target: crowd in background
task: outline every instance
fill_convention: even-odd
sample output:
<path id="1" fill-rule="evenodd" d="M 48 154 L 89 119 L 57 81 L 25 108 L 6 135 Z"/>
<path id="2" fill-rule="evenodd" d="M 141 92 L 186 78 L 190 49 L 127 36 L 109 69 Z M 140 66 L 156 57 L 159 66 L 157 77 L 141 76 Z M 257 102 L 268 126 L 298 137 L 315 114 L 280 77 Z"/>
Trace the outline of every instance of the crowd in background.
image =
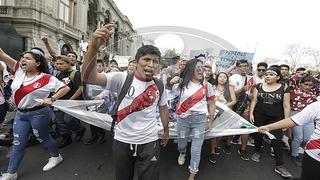
<path id="1" fill-rule="evenodd" d="M 218 71 L 212 72 L 212 64 L 206 63 L 199 58 L 172 57 L 172 65 L 167 67 L 160 62 L 161 55 L 157 48 L 152 46 L 144 46 L 138 50 L 136 57 L 129 60 L 127 69 L 119 68 L 116 60 L 104 61 L 104 56 L 94 60 L 94 68 L 87 62 L 92 61 L 89 57 L 98 52 L 99 48 L 89 46 L 88 55 L 83 67 L 75 51 L 64 55 L 57 55 L 50 46 L 47 38 L 42 38 L 50 55 L 46 61 L 43 49 L 33 48 L 29 51 L 24 52 L 19 60 L 14 60 L 0 49 L 0 121 L 2 125 L 0 145 L 12 147 L 11 151 L 8 172 L 3 175 L 2 179 L 17 179 L 17 170 L 27 145 L 39 142 L 48 148 L 51 157 L 42 170 L 48 171 L 64 160 L 57 150 L 76 142 L 81 141 L 87 129 L 80 120 L 57 109 L 48 107 L 57 99 L 68 100 L 80 100 L 105 99 L 103 106 L 88 108 L 88 110 L 117 115 L 116 123 L 120 124 L 115 132 L 115 146 L 119 148 L 114 157 L 122 160 L 126 158 L 119 150 L 127 146 L 133 157 L 137 155 L 137 148 L 146 149 L 156 146 L 158 141 L 153 138 L 142 141 L 144 137 L 132 130 L 131 134 L 126 134 L 126 127 L 122 127 L 123 121 L 130 121 L 134 115 L 130 112 L 121 119 L 119 113 L 126 109 L 123 104 L 117 102 L 122 86 L 109 87 L 117 81 L 122 85 L 127 82 L 126 75 L 132 73 L 134 77 L 131 82 L 136 91 L 149 91 L 149 86 L 158 89 L 160 93 L 158 108 L 159 117 L 165 119 L 164 113 L 168 114 L 169 121 L 177 121 L 178 139 L 177 144 L 179 153 L 178 164 L 183 165 L 187 154 L 188 137 L 192 136 L 191 155 L 189 169 L 190 173 L 189 180 L 194 179 L 200 162 L 201 149 L 206 131 L 212 129 L 211 125 L 214 118 L 215 102 L 219 101 L 225 105 L 257 127 L 267 125 L 295 115 L 319 99 L 320 91 L 320 74 L 311 74 L 309 70 L 303 67 L 292 69 L 287 64 L 275 65 L 269 65 L 264 62 L 258 63 L 254 69 L 245 59 L 239 59 L 226 72 Z M 292 161 L 297 166 L 302 167 L 302 160 L 299 151 L 309 140 L 316 128 L 315 121 L 311 121 L 300 126 L 270 131 L 277 139 L 270 139 L 259 133 L 248 135 L 221 137 L 211 139 L 211 150 L 207 160 L 217 165 L 220 153 L 231 154 L 231 144 L 239 144 L 237 152 L 242 160 L 259 162 L 263 160 L 261 153 L 262 144 L 264 140 L 269 144 L 270 154 L 275 157 L 275 171 L 284 177 L 292 177 L 291 173 L 285 168 L 283 160 L 284 149 L 289 149 Z M 90 125 L 91 136 L 83 141 L 86 146 L 95 143 L 104 144 L 106 133 L 102 128 Z M 150 103 L 145 101 L 141 107 L 134 101 L 128 103 L 133 104 L 130 108 L 136 113 L 147 110 L 148 117 L 140 116 L 144 118 L 152 118 L 156 112 L 149 107 L 157 106 L 156 100 L 151 98 Z M 91 78 L 91 82 L 84 79 L 88 70 L 94 70 L 98 74 L 96 78 L 102 81 L 97 82 Z M 163 86 L 148 84 L 153 78 L 160 79 L 163 85 L 164 92 L 160 90 Z M 133 175 L 130 168 L 127 173 L 129 177 L 123 177 L 123 172 L 116 172 L 117 179 L 126 179 Z M 249 143 L 254 143 L 254 153 L 249 155 L 246 150 Z M 15 119 L 6 119 L 7 111 L 15 111 Z M 153 173 L 140 174 L 146 179 L 154 177 Z M 116 169 L 125 167 L 124 163 L 116 163 Z M 143 72 L 144 76 L 139 77 L 140 67 L 145 68 Z M 33 101 L 37 98 L 44 99 L 41 103 Z M 158 168 L 158 164 L 148 165 L 148 167 Z M 150 128 L 155 124 L 144 121 Z M 134 135 L 141 139 L 125 138 Z M 46 93 L 40 92 L 40 88 L 46 88 Z M 119 110 L 115 112 L 113 107 L 117 104 Z M 283 135 L 287 136 L 288 142 L 284 142 Z M 157 160 L 159 156 L 155 155 L 153 156 Z M 129 163 L 130 159 L 123 161 Z M 165 127 L 166 122 L 162 120 Z M 151 79 L 146 80 L 151 75 Z"/>

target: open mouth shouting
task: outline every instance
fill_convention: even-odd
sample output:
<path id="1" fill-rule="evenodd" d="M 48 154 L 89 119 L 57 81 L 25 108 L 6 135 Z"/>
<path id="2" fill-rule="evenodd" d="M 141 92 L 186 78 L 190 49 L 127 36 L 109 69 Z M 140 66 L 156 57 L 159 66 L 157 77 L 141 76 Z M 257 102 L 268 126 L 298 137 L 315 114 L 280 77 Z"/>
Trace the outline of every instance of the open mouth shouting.
<path id="1" fill-rule="evenodd" d="M 26 68 L 27 64 L 27 62 L 25 61 L 21 61 L 21 68 L 24 69 Z"/>
<path id="2" fill-rule="evenodd" d="M 144 72 L 145 76 L 150 77 L 152 77 L 154 75 L 154 71 L 152 70 L 145 69 Z"/>

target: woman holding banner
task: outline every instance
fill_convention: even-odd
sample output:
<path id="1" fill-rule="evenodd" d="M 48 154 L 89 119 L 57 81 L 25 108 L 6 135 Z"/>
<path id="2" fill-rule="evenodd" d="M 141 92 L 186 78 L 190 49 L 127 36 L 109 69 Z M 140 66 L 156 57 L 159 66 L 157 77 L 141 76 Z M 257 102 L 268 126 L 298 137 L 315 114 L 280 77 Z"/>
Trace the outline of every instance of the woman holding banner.
<path id="1" fill-rule="evenodd" d="M 251 103 L 250 112 L 250 121 L 256 126 L 260 126 L 279 121 L 282 117 L 288 118 L 290 114 L 290 96 L 289 87 L 285 85 L 278 83 L 281 78 L 281 73 L 279 68 L 274 67 L 270 67 L 266 72 L 265 81 L 264 83 L 260 83 L 255 86 L 253 93 L 253 98 Z M 272 140 L 272 144 L 275 152 L 275 156 L 276 166 L 274 170 L 283 177 L 292 177 L 292 176 L 283 165 L 283 152 L 282 148 L 283 144 L 282 142 L 283 132 L 280 128 L 280 130 L 275 130 L 271 132 L 277 139 Z M 255 153 L 253 154 L 251 159 L 256 162 L 260 162 L 261 153 L 262 139 L 263 135 L 256 133 L 254 138 L 255 146 Z"/>
<path id="2" fill-rule="evenodd" d="M 269 124 L 268 125 L 259 127 L 258 131 L 262 133 L 267 133 L 265 132 L 273 131 L 279 129 L 288 128 L 297 126 L 301 126 L 307 124 L 311 122 L 315 123 L 315 129 L 312 135 L 305 148 L 305 151 L 302 162 L 302 171 L 300 180 L 316 180 L 320 179 L 320 172 L 319 174 L 320 166 L 320 100 L 309 105 L 300 112 L 289 118 L 284 119 L 275 123 Z"/>
<path id="3" fill-rule="evenodd" d="M 211 130 L 212 122 L 214 118 L 215 107 L 213 90 L 211 83 L 204 82 L 204 78 L 203 74 L 204 72 L 203 61 L 196 59 L 192 59 L 186 64 L 186 68 L 181 72 L 180 77 L 174 77 L 169 83 L 169 87 L 179 82 L 181 77 L 182 81 L 179 85 L 175 90 L 179 91 L 180 97 L 176 112 L 177 114 L 177 122 L 178 144 L 178 150 L 180 154 L 178 158 L 178 164 L 183 165 L 185 161 L 187 143 L 190 136 L 192 140 L 191 149 L 191 158 L 189 168 L 190 173 L 189 180 L 193 180 L 198 170 L 200 160 L 201 152 L 202 145 L 205 137 L 205 132 Z M 210 113 L 208 122 L 208 112 Z M 208 108 L 208 102 L 209 104 L 209 111 Z"/>
<path id="4" fill-rule="evenodd" d="M 13 132 L 14 136 L 12 152 L 8 168 L 7 173 L 2 174 L 1 180 L 9 180 L 17 179 L 17 169 L 24 155 L 26 146 L 28 142 L 28 138 L 31 130 L 44 147 L 48 149 L 51 157 L 48 162 L 43 168 L 43 171 L 47 171 L 53 168 L 57 165 L 62 162 L 63 159 L 59 153 L 57 146 L 49 133 L 51 122 L 51 110 L 49 107 L 55 100 L 66 94 L 70 90 L 67 86 L 54 77 L 48 74 L 48 69 L 47 62 L 45 58 L 43 50 L 39 48 L 32 48 L 30 51 L 24 52 L 20 61 L 16 61 L 9 56 L 0 48 L 0 59 L 5 62 L 7 66 L 11 69 L 15 77 L 12 83 L 12 92 L 16 105 L 18 109 L 15 115 L 14 121 Z M 49 98 L 51 92 L 55 93 Z"/>

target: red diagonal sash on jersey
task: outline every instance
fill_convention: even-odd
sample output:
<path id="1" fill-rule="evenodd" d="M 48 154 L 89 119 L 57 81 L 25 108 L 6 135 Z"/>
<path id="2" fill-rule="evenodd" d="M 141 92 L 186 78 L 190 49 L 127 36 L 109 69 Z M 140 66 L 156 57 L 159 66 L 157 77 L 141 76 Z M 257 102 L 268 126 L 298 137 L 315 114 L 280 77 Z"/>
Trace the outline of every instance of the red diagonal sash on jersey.
<path id="1" fill-rule="evenodd" d="M 152 84 L 154 85 L 149 86 L 145 91 L 135 98 L 133 99 L 132 103 L 128 106 L 124 108 L 117 112 L 117 121 L 118 123 L 121 121 L 131 113 L 140 111 L 148 107 L 152 106 L 152 105 L 156 100 L 159 95 L 157 92 L 158 88 L 157 88 L 156 84 Z"/>
<path id="2" fill-rule="evenodd" d="M 310 140 L 307 144 L 305 148 L 308 150 L 316 149 L 320 149 L 320 139 L 312 139 L 314 140 Z"/>
<path id="3" fill-rule="evenodd" d="M 191 108 L 196 104 L 202 100 L 207 93 L 207 83 L 205 83 L 202 87 L 191 96 L 186 99 L 180 106 L 177 110 L 176 113 L 178 115 L 182 115 L 180 114 L 184 113 Z M 205 89 L 205 93 L 204 91 Z"/>
<path id="4" fill-rule="evenodd" d="M 37 89 L 38 89 L 48 84 L 49 81 L 51 77 L 51 75 L 45 74 L 45 75 L 34 82 L 27 85 L 17 90 L 14 96 L 15 103 L 18 108 L 18 106 L 23 97 Z"/>
<path id="5" fill-rule="evenodd" d="M 20 63 L 21 62 L 17 61 L 14 66 L 12 70 L 12 74 L 15 75 L 16 71 L 19 69 Z"/>

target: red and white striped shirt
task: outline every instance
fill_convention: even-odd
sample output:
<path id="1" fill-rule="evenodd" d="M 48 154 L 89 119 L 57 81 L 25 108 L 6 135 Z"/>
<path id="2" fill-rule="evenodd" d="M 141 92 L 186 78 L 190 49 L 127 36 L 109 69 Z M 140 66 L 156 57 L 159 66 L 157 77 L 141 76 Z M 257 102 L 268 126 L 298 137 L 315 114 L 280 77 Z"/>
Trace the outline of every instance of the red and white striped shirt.
<path id="1" fill-rule="evenodd" d="M 36 101 L 36 99 L 43 99 L 49 97 L 49 96 L 51 92 L 56 92 L 61 88 L 66 85 L 60 81 L 56 78 L 55 77 L 45 73 L 39 73 L 32 79 L 28 81 L 25 81 L 25 78 L 26 74 L 22 69 L 19 62 L 17 62 L 14 67 L 13 69 L 13 73 L 15 76 L 11 86 L 14 100 L 17 107 L 21 109 L 27 109 L 35 107 L 41 105 L 41 102 Z"/>
<path id="2" fill-rule="evenodd" d="M 167 95 L 165 91 L 164 91 L 160 99 L 160 92 L 157 86 L 153 80 L 147 81 L 140 78 L 135 75 L 129 89 L 124 98 L 121 102 L 118 109 L 117 116 L 117 124 L 115 128 L 115 134 L 114 138 L 119 141 L 130 144 L 145 144 L 154 141 L 158 140 L 158 128 L 156 116 L 156 110 L 158 105 L 163 106 L 167 105 Z M 127 76 L 127 72 L 112 72 L 110 73 L 106 73 L 107 82 L 106 89 L 116 93 L 119 95 L 124 84 Z"/>
<path id="3" fill-rule="evenodd" d="M 185 87 L 181 90 L 179 103 L 178 104 L 176 112 L 178 116 L 182 117 L 186 117 L 190 115 L 195 113 L 198 114 L 204 114 L 208 115 L 208 106 L 207 99 L 214 99 L 214 94 L 212 86 L 210 83 L 206 82 L 202 85 L 199 83 L 195 83 L 191 81 L 190 81 L 187 87 Z"/>

